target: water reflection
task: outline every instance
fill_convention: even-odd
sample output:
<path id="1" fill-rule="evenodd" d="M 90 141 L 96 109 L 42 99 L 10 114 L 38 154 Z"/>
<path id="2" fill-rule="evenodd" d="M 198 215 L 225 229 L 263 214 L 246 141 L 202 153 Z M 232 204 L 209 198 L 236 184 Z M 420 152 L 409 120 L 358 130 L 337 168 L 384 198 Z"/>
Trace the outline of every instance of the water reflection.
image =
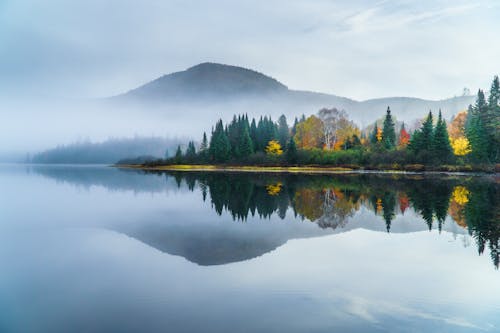
<path id="1" fill-rule="evenodd" d="M 319 228 L 315 229 L 287 225 L 253 226 L 251 233 L 235 226 L 219 225 L 208 228 L 201 224 L 141 223 L 133 227 L 120 225 L 113 228 L 165 252 L 182 256 L 193 262 L 203 265 L 221 264 L 250 259 L 271 251 L 293 238 L 303 238 L 343 232 L 358 228 L 381 231 L 381 226 L 367 216 L 366 211 L 383 220 L 383 230 L 390 233 L 401 233 L 435 229 L 449 231 L 455 234 L 469 234 L 475 241 L 480 255 L 488 248 L 494 265 L 498 268 L 500 260 L 499 246 L 500 230 L 500 183 L 495 178 L 472 176 L 351 174 L 323 175 L 275 174 L 177 172 L 147 172 L 106 168 L 71 168 L 62 172 L 52 167 L 34 167 L 32 171 L 62 181 L 85 187 L 100 185 L 114 191 L 152 192 L 187 191 L 201 194 L 199 200 L 209 203 L 217 215 L 229 214 L 234 221 L 244 223 L 251 219 L 265 220 L 273 218 L 312 222 Z M 193 208 L 199 204 L 192 202 Z"/>
<path id="2" fill-rule="evenodd" d="M 355 213 L 363 207 L 382 217 L 385 222 L 386 230 L 390 232 L 393 221 L 397 215 L 404 215 L 407 210 L 411 209 L 423 218 L 429 230 L 436 228 L 441 231 L 448 215 L 459 226 L 467 229 L 470 235 L 476 240 L 479 254 L 483 253 L 486 247 L 490 250 L 491 258 L 497 269 L 499 264 L 500 210 L 500 197 L 499 184 L 491 178 L 483 177 L 404 176 L 364 175 L 309 176 L 293 175 L 270 175 L 201 173 L 171 173 L 180 188 L 183 181 L 192 192 L 198 186 L 203 192 L 203 201 L 207 199 L 207 191 L 214 210 L 220 215 L 224 211 L 229 212 L 235 220 L 245 221 L 249 215 L 267 219 L 273 213 L 283 219 L 288 209 L 301 219 L 315 222 L 321 228 L 345 228 Z"/>

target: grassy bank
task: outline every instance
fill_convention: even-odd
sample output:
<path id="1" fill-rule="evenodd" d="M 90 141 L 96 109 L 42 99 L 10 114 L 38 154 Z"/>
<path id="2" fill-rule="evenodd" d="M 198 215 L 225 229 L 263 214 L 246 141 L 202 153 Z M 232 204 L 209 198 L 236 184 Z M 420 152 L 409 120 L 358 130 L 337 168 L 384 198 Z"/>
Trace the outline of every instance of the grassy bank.
<path id="1" fill-rule="evenodd" d="M 162 165 L 124 164 L 115 166 L 121 168 L 127 168 L 154 171 L 182 171 L 227 172 L 248 172 L 263 173 L 267 172 L 274 173 L 278 172 L 289 173 L 334 173 L 357 172 L 365 171 L 372 172 L 442 172 L 448 173 L 453 172 L 457 173 L 480 172 L 494 173 L 499 171 L 495 167 L 475 166 L 456 166 L 452 165 L 432 166 L 426 166 L 418 164 L 406 165 L 381 165 L 376 168 L 364 168 L 356 165 L 336 166 L 320 166 L 316 165 L 298 166 L 261 166 L 229 165 L 213 165 L 209 164 L 201 165 L 180 164 Z"/>

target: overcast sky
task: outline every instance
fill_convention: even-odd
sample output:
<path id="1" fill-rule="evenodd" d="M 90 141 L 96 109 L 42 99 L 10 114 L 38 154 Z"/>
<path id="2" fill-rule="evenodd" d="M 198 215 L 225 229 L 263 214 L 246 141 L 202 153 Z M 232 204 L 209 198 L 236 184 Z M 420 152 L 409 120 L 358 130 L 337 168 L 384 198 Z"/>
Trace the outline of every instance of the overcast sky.
<path id="1" fill-rule="evenodd" d="M 307 0 L 220 0 L 0 0 L 0 94 L 10 96 L 27 95 L 81 98 L 106 96 L 123 92 L 164 74 L 185 69 L 198 63 L 208 61 L 239 65 L 257 70 L 276 78 L 291 88 L 326 92 L 358 99 L 392 96 L 412 96 L 436 99 L 460 94 L 465 86 L 474 91 L 479 87 L 488 88 L 494 74 L 500 74 L 500 2 L 495 0 L 461 1 L 379 1 L 351 0 L 347 1 Z"/>

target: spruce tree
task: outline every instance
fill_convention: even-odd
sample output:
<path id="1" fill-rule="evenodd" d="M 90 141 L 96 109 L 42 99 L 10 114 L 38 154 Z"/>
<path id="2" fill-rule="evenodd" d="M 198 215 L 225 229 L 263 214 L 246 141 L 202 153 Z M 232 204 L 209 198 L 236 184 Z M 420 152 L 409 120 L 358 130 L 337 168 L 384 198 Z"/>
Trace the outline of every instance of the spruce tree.
<path id="1" fill-rule="evenodd" d="M 431 151 L 434 131 L 433 120 L 433 116 L 431 111 L 429 111 L 429 113 L 427 117 L 422 126 L 421 133 L 421 140 L 419 150 Z"/>
<path id="2" fill-rule="evenodd" d="M 389 107 L 388 106 L 386 116 L 383 125 L 383 132 L 382 141 L 386 149 L 392 149 L 395 147 L 396 141 L 395 125 L 391 115 L 391 111 Z"/>
<path id="3" fill-rule="evenodd" d="M 447 162 L 452 155 L 452 150 L 447 129 L 446 122 L 443 120 L 441 111 L 440 109 L 437 123 L 435 128 L 434 133 L 432 140 L 432 152 L 434 160 L 438 162 Z"/>
<path id="4" fill-rule="evenodd" d="M 190 141 L 188 144 L 188 146 L 186 152 L 186 157 L 191 159 L 195 157 L 196 155 L 196 149 L 193 141 Z"/>
<path id="5" fill-rule="evenodd" d="M 370 135 L 370 143 L 372 144 L 376 144 L 378 143 L 377 136 L 378 131 L 378 127 L 377 123 L 375 123 L 374 128 L 371 134 Z"/>
<path id="6" fill-rule="evenodd" d="M 182 152 L 181 147 L 182 146 L 178 145 L 175 155 L 175 161 L 176 163 L 180 163 L 182 159 Z"/>
<path id="7" fill-rule="evenodd" d="M 282 147 L 286 147 L 289 137 L 289 130 L 287 122 L 285 115 L 281 115 L 278 120 L 278 140 L 280 144 Z"/>
<path id="8" fill-rule="evenodd" d="M 219 120 L 216 125 L 215 130 L 213 131 L 210 143 L 209 151 L 212 158 L 215 162 L 223 162 L 227 161 L 230 157 L 231 146 L 230 145 L 229 140 L 227 136 L 227 132 L 224 128 L 222 121 L 223 120 Z"/>
<path id="9" fill-rule="evenodd" d="M 297 161 L 297 149 L 295 141 L 293 137 L 290 137 L 289 141 L 286 147 L 285 158 L 288 164 L 295 164 Z"/>
<path id="10" fill-rule="evenodd" d="M 203 135 L 202 141 L 200 147 L 200 152 L 205 152 L 208 148 L 208 144 L 206 132 L 204 132 Z"/>
<path id="11" fill-rule="evenodd" d="M 488 100 L 487 122 L 485 125 L 488 135 L 490 143 L 489 146 L 489 157 L 492 162 L 496 162 L 500 161 L 500 86 L 499 77 L 495 76 L 491 86 L 490 93 Z"/>
<path id="12" fill-rule="evenodd" d="M 244 158 L 250 156 L 253 152 L 253 145 L 247 126 L 243 126 L 243 131 L 240 139 L 238 148 L 240 156 Z"/>

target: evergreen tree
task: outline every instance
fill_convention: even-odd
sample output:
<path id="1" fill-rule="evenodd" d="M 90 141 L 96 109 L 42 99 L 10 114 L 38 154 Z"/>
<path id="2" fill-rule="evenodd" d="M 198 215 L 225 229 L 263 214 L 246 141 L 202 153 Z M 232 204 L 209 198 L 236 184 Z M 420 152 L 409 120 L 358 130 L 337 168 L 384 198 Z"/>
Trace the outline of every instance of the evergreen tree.
<path id="1" fill-rule="evenodd" d="M 241 157 L 246 157 L 250 156 L 253 152 L 253 144 L 250 136 L 249 131 L 247 126 L 243 126 L 243 130 L 239 143 L 238 149 Z"/>
<path id="2" fill-rule="evenodd" d="M 386 116 L 383 125 L 383 135 L 382 140 L 383 144 L 386 149 L 392 149 L 395 147 L 396 141 L 395 125 L 393 120 L 391 114 L 390 108 L 388 106 Z"/>
<path id="3" fill-rule="evenodd" d="M 496 162 L 500 161 L 500 86 L 499 77 L 495 76 L 491 86 L 490 93 L 488 100 L 487 122 L 485 125 L 488 135 L 490 141 L 489 148 L 490 148 L 489 155 L 491 161 Z"/>
<path id="4" fill-rule="evenodd" d="M 471 156 L 475 162 L 487 162 L 488 158 L 488 139 L 485 127 L 480 117 L 476 114 L 473 114 L 467 122 L 466 135 L 472 149 Z"/>
<path id="5" fill-rule="evenodd" d="M 257 131 L 257 127 L 255 119 L 253 118 L 251 122 L 249 133 L 252 141 L 253 146 L 253 150 L 254 152 L 258 150 L 258 144 Z"/>
<path id="6" fill-rule="evenodd" d="M 280 143 L 281 147 L 286 147 L 287 144 L 289 139 L 289 130 L 287 122 L 285 115 L 281 115 L 278 120 L 278 140 Z"/>
<path id="7" fill-rule="evenodd" d="M 490 142 L 492 137 L 487 128 L 485 123 L 489 122 L 488 115 L 488 108 L 483 91 L 479 89 L 477 96 L 476 102 L 474 106 L 469 108 L 468 114 L 467 116 L 465 132 L 470 144 L 472 151 L 471 156 L 475 162 L 488 162 L 488 158 L 490 154 Z"/>
<path id="8" fill-rule="evenodd" d="M 186 152 L 186 157 L 191 159 L 195 157 L 196 157 L 196 149 L 193 141 L 190 141 L 188 144 L 188 146 Z"/>
<path id="9" fill-rule="evenodd" d="M 176 163 L 180 163 L 182 159 L 182 152 L 181 147 L 182 146 L 178 145 L 175 155 L 175 161 Z"/>
<path id="10" fill-rule="evenodd" d="M 293 164 L 297 163 L 297 149 L 295 141 L 293 138 L 294 137 L 290 137 L 289 141 L 286 147 L 285 157 L 288 164 Z"/>
<path id="11" fill-rule="evenodd" d="M 431 144 L 433 157 L 437 162 L 447 162 L 452 155 L 452 150 L 447 129 L 446 122 L 443 120 L 441 111 L 440 109 L 437 123 L 434 132 L 432 139 L 432 146 Z"/>
<path id="12" fill-rule="evenodd" d="M 296 133 L 296 129 L 299 122 L 297 118 L 298 117 L 295 117 L 293 127 L 292 125 L 291 133 L 291 137 L 294 137 Z"/>
<path id="13" fill-rule="evenodd" d="M 230 157 L 231 146 L 230 145 L 229 140 L 227 136 L 227 132 L 224 128 L 222 121 L 223 120 L 219 120 L 216 125 L 215 130 L 213 131 L 210 143 L 209 151 L 212 158 L 215 162 L 223 162 L 227 161 Z"/>
<path id="14" fill-rule="evenodd" d="M 371 134 L 370 135 L 370 143 L 373 144 L 377 144 L 378 142 L 377 136 L 378 132 L 378 127 L 377 123 L 375 123 L 374 128 Z"/>
<path id="15" fill-rule="evenodd" d="M 208 144 L 206 132 L 204 132 L 203 135 L 202 142 L 200 146 L 200 152 L 205 152 L 208 148 Z"/>
<path id="16" fill-rule="evenodd" d="M 423 124 L 421 132 L 422 133 L 421 138 L 421 150 L 431 151 L 433 138 L 434 131 L 433 120 L 433 116 L 431 111 L 429 111 L 429 113 L 426 119 Z"/>

